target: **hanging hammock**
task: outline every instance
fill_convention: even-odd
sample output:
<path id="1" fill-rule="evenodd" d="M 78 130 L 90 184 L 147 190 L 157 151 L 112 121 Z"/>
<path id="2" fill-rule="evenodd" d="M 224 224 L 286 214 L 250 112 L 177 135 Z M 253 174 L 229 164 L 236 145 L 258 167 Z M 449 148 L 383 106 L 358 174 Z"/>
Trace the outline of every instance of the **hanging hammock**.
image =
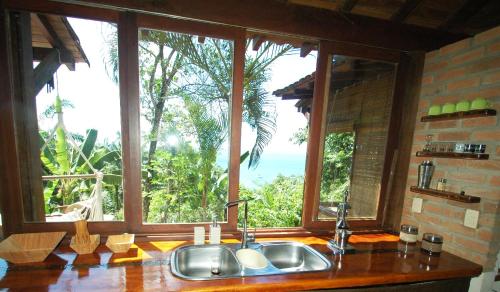
<path id="1" fill-rule="evenodd" d="M 58 95 L 56 98 L 56 105 L 57 123 L 53 130 L 49 134 L 46 141 L 43 137 L 44 144 L 41 150 L 43 152 L 49 141 L 51 140 L 58 129 L 62 130 L 72 148 L 77 151 L 80 156 L 84 159 L 84 163 L 94 172 L 91 174 L 79 174 L 57 175 L 42 176 L 42 180 L 73 179 L 96 179 L 96 182 L 89 198 L 86 200 L 74 203 L 66 207 L 65 213 L 72 213 L 66 217 L 73 219 L 86 219 L 90 221 L 101 221 L 104 219 L 103 210 L 103 206 L 102 185 L 104 174 L 93 167 L 89 160 L 77 144 L 70 133 L 67 131 L 63 121 L 63 113 L 61 107 L 61 102 Z"/>

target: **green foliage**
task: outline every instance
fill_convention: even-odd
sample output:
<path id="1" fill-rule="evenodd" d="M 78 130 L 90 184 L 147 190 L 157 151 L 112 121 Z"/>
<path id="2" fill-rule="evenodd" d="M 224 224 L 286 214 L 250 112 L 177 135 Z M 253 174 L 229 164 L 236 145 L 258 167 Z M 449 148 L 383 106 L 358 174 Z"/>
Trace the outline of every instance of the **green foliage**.
<path id="1" fill-rule="evenodd" d="M 199 151 L 195 150 L 185 143 L 176 148 L 175 153 L 161 149 L 156 152 L 156 158 L 153 164 L 153 172 L 155 175 L 152 180 L 153 186 L 151 193 L 146 193 L 143 195 L 150 195 L 152 199 L 151 201 L 149 222 L 162 223 L 191 222 L 202 222 L 209 218 L 211 214 L 216 214 L 219 218 L 223 218 L 223 207 L 227 199 L 227 177 L 222 169 L 213 165 L 213 171 L 207 176 L 202 174 L 204 166 L 204 162 Z M 204 209 L 201 203 L 202 195 L 202 191 L 207 191 L 208 208 Z M 211 188 L 205 190 L 204 186 L 206 182 Z"/>
<path id="2" fill-rule="evenodd" d="M 350 178 L 354 145 L 354 132 L 346 132 L 344 133 L 331 133 L 326 136 L 325 140 L 323 158 L 323 167 L 321 181 L 321 189 L 320 200 L 328 202 L 340 202 L 344 191 L 349 189 L 350 183 Z"/>
<path id="3" fill-rule="evenodd" d="M 322 175 L 321 179 L 320 200 L 322 202 L 340 202 L 344 193 L 350 186 L 350 179 L 354 146 L 355 136 L 354 132 L 332 133 L 327 134 L 324 142 L 323 161 Z M 299 145 L 307 141 L 308 137 L 308 128 L 306 127 L 298 130 L 289 141 Z"/>
<path id="4" fill-rule="evenodd" d="M 292 176 L 288 177 L 280 175 L 274 179 L 272 183 L 267 183 L 256 189 L 250 189 L 240 186 L 240 198 L 247 199 L 253 199 L 249 202 L 248 219 L 249 227 L 296 227 L 301 226 L 301 222 L 303 199 L 304 178 L 300 176 Z M 239 212 L 239 221 L 241 225 L 243 218 L 243 212 Z"/>

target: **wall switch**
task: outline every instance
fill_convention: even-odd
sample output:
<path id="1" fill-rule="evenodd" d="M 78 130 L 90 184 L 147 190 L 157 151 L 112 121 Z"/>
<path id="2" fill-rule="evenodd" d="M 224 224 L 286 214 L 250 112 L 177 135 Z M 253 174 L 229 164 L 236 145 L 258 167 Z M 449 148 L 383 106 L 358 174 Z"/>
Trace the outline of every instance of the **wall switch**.
<path id="1" fill-rule="evenodd" d="M 421 213 L 422 209 L 423 201 L 423 199 L 419 198 L 414 198 L 412 204 L 412 212 L 417 213 Z"/>
<path id="2" fill-rule="evenodd" d="M 467 209 L 465 213 L 464 222 L 464 226 L 476 229 L 478 224 L 479 215 L 479 211 L 475 210 Z"/>

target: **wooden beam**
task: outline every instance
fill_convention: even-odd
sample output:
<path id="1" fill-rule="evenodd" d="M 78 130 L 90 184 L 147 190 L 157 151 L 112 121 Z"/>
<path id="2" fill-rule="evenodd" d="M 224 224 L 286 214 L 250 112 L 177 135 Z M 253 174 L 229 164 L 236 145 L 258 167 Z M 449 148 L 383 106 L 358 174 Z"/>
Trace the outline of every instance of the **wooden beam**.
<path id="1" fill-rule="evenodd" d="M 341 0 L 338 6 L 338 10 L 341 12 L 345 13 L 349 13 L 355 6 L 357 4 L 358 0 Z"/>
<path id="2" fill-rule="evenodd" d="M 311 89 L 298 88 L 294 90 L 295 95 L 296 94 L 303 95 L 310 94 L 312 95 L 314 90 L 312 89 Z"/>
<path id="3" fill-rule="evenodd" d="M 468 0 L 448 18 L 446 22 L 440 25 L 439 29 L 451 31 L 458 31 L 463 30 L 467 21 L 471 18 L 477 13 L 487 4 L 489 0 Z"/>
<path id="4" fill-rule="evenodd" d="M 311 43 L 306 42 L 304 43 L 303 43 L 300 49 L 300 57 L 304 58 L 305 57 L 315 48 L 315 45 Z"/>
<path id="5" fill-rule="evenodd" d="M 35 96 L 40 92 L 48 81 L 52 79 L 54 74 L 61 65 L 59 57 L 59 52 L 55 49 L 51 49 L 51 52 L 47 55 L 44 58 L 37 66 L 34 70 L 34 84 Z"/>
<path id="6" fill-rule="evenodd" d="M 33 47 L 32 49 L 33 51 L 33 61 L 38 61 L 40 62 L 52 52 L 55 50 L 52 48 Z M 66 57 L 68 56 L 64 55 L 62 56 L 61 57 L 61 63 L 65 64 L 66 63 L 71 63 L 73 59 L 72 58 L 68 59 Z"/>
<path id="7" fill-rule="evenodd" d="M 71 72 L 75 70 L 75 61 L 70 51 L 67 49 L 48 19 L 45 15 L 41 14 L 36 14 L 37 18 L 42 25 L 40 27 L 42 32 L 49 42 L 55 49 L 59 50 L 59 52 L 64 59 L 72 60 L 72 62 L 65 64 Z"/>
<path id="8" fill-rule="evenodd" d="M 396 22 L 404 22 L 407 17 L 421 4 L 422 0 L 406 0 L 401 6 L 398 11 L 391 16 L 391 21 Z"/>
<path id="9" fill-rule="evenodd" d="M 0 208 L 2 216 L 2 221 L 3 235 L 6 237 L 13 233 L 18 233 L 22 232 L 23 217 L 21 197 L 22 195 L 16 140 L 16 132 L 14 112 L 14 103 L 12 67 L 12 56 L 10 47 L 11 43 L 11 25 L 10 16 L 5 8 L 4 1 L 0 1 L 0 60 L 2 60 L 2 66 L 0 66 L 0 107 L 0 139 L 3 143 L 0 143 Z"/>
<path id="10" fill-rule="evenodd" d="M 14 108 L 16 127 L 16 140 L 21 178 L 22 195 L 24 220 L 28 221 L 45 222 L 43 188 L 41 180 L 41 167 L 33 167 L 41 164 L 36 103 L 36 98 L 37 92 L 34 88 L 35 79 L 33 67 L 32 44 L 31 19 L 30 13 L 26 12 L 14 13 L 15 19 L 15 24 L 13 28 L 13 33 L 16 37 L 12 42 L 15 81 L 14 82 Z"/>
<path id="11" fill-rule="evenodd" d="M 260 47 L 263 43 L 265 41 L 265 37 L 261 35 L 255 35 L 252 39 L 252 48 L 254 51 L 258 51 Z"/>
<path id="12" fill-rule="evenodd" d="M 141 174 L 140 121 L 139 76 L 138 67 L 139 54 L 138 43 L 138 27 L 136 21 L 136 14 L 123 11 L 120 15 L 118 30 L 119 79 L 120 91 L 121 124 L 122 142 L 122 154 L 123 172 L 127 178 L 123 180 L 124 198 L 124 218 L 127 223 L 128 231 L 133 233 L 140 232 L 142 224 L 142 207 Z"/>
<path id="13" fill-rule="evenodd" d="M 467 35 L 449 33 L 433 29 L 404 24 L 396 24 L 392 21 L 357 15 L 348 15 L 354 24 L 348 23 L 338 12 L 274 1 L 262 0 L 243 1 L 223 0 L 213 0 L 208 2 L 204 0 L 178 1 L 168 1 L 146 0 L 142 1 L 128 0 L 84 0 L 77 3 L 97 7 L 106 7 L 110 9 L 124 9 L 149 13 L 160 14 L 204 21 L 219 24 L 248 28 L 259 31 L 265 31 L 298 36 L 306 36 L 319 39 L 340 41 L 367 45 L 382 48 L 387 48 L 406 51 L 419 50 L 432 50 L 467 37 Z"/>

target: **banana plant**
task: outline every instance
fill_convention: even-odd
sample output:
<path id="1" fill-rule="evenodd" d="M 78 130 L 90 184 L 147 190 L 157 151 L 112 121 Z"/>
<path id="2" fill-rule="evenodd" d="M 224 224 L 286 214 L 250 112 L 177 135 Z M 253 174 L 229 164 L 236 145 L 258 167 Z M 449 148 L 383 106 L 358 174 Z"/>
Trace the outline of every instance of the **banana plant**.
<path id="1" fill-rule="evenodd" d="M 62 118 L 62 111 L 61 100 L 58 95 L 54 104 L 55 110 L 58 115 L 58 122 L 54 133 L 55 136 L 53 140 L 47 132 L 41 131 L 39 135 L 42 147 L 41 156 L 42 169 L 45 176 L 59 176 L 79 174 L 91 174 L 96 170 L 105 172 L 106 168 L 110 165 L 116 164 L 121 165 L 121 156 L 119 150 L 96 145 L 98 131 L 94 129 L 90 129 L 86 131 L 86 135 L 80 145 L 73 145 L 69 142 Z M 69 178 L 51 180 L 44 182 L 44 195 L 46 203 L 46 212 L 51 212 L 49 205 L 70 204 L 83 199 L 81 193 L 90 193 L 93 187 L 89 180 L 85 180 Z M 112 186 L 121 185 L 122 177 L 120 173 L 105 173 L 103 180 L 104 183 Z M 79 147 L 79 151 L 74 147 Z"/>

